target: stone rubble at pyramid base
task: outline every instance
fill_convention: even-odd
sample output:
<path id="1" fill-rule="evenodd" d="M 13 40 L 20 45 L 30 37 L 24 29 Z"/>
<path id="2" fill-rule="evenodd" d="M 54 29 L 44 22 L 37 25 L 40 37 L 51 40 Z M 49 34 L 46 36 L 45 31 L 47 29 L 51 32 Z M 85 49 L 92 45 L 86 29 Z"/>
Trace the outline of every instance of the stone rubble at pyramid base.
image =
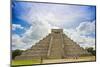
<path id="1" fill-rule="evenodd" d="M 81 56 L 88 56 L 92 55 L 89 53 L 81 47 L 75 42 L 69 38 L 63 33 L 63 29 L 52 29 L 51 34 L 49 34 L 44 38 L 34 45 L 29 49 L 28 49 L 25 51 L 19 56 L 15 57 L 15 60 L 21 60 L 36 59 L 42 59 L 40 58 L 47 59 L 56 59 L 71 58 L 77 58 Z"/>

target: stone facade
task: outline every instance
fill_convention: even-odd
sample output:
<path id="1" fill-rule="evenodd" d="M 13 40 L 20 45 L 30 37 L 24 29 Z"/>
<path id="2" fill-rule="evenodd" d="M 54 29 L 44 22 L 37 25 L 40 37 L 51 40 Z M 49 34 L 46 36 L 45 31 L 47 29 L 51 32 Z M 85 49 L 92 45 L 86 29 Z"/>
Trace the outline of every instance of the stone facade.
<path id="1" fill-rule="evenodd" d="M 16 57 L 15 59 L 17 60 L 28 59 L 41 58 L 48 59 L 46 58 L 55 59 L 70 58 L 78 58 L 79 56 L 86 55 L 90 55 L 90 53 L 89 53 L 81 47 L 75 42 L 68 37 L 63 33 L 63 29 L 52 29 L 50 34 L 49 34 L 37 43 L 34 45 L 29 49 L 28 49 L 21 54 L 21 55 Z"/>

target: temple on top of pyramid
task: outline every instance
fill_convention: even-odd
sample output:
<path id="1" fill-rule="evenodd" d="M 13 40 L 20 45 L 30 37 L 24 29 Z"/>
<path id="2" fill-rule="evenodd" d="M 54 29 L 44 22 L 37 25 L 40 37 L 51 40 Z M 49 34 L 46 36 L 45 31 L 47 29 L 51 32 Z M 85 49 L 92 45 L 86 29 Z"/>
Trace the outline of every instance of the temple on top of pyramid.
<path id="1" fill-rule="evenodd" d="M 18 56 L 14 59 L 19 60 L 25 59 L 26 61 L 26 59 L 41 58 L 41 57 L 46 59 L 50 58 L 51 59 L 56 59 L 71 58 L 77 58 L 81 56 L 86 56 L 91 55 L 91 54 L 81 47 L 80 46 L 80 45 L 75 42 L 68 37 L 63 33 L 63 29 L 52 29 L 50 34 L 49 34 L 41 40 L 34 45 L 29 49 L 25 50 L 20 56 Z"/>

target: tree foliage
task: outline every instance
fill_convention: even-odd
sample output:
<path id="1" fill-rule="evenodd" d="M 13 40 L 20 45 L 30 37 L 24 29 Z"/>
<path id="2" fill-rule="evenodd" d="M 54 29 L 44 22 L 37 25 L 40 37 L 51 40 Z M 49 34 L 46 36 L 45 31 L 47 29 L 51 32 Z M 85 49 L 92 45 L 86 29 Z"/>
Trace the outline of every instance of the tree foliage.
<path id="1" fill-rule="evenodd" d="M 96 56 L 96 50 L 93 49 L 93 47 L 89 47 L 85 49 L 93 55 Z"/>
<path id="2" fill-rule="evenodd" d="M 17 50 L 12 51 L 12 59 L 15 59 L 15 57 L 21 55 L 21 54 L 23 51 L 24 50 L 20 50 L 16 49 Z"/>

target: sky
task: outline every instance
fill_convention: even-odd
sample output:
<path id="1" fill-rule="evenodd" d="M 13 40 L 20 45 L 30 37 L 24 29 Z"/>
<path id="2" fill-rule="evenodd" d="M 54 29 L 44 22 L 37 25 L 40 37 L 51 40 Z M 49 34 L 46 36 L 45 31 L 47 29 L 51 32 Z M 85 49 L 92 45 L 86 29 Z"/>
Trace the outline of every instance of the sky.
<path id="1" fill-rule="evenodd" d="M 12 50 L 19 49 L 27 49 L 29 48 L 44 37 L 50 33 L 51 29 L 63 29 L 65 34 L 77 43 L 82 47 L 95 47 L 95 37 L 96 33 L 95 33 L 96 15 L 96 7 L 94 6 L 78 5 L 64 4 L 60 4 L 44 3 L 26 2 L 13 2 L 12 5 Z"/>

